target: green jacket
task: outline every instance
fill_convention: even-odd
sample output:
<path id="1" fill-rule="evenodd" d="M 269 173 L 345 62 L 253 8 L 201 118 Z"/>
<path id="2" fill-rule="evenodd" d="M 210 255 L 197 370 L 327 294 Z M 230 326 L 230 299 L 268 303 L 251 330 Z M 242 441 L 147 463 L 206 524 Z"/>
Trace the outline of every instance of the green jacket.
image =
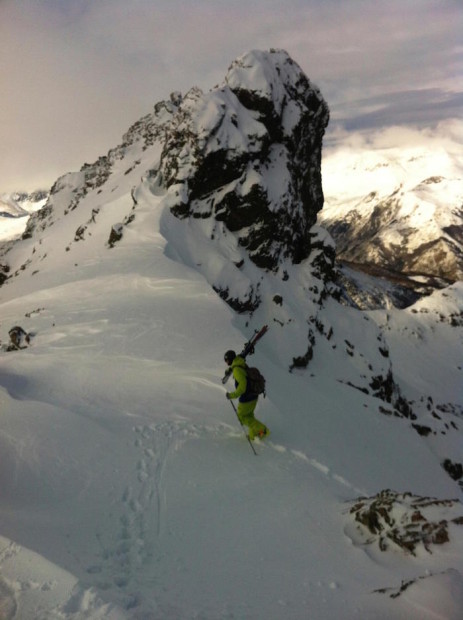
<path id="1" fill-rule="evenodd" d="M 229 393 L 229 399 L 235 399 L 239 397 L 240 402 L 250 402 L 258 399 L 258 395 L 253 393 L 248 392 L 247 388 L 248 386 L 245 359 L 239 356 L 236 356 L 231 365 L 233 377 L 235 381 L 235 391 Z"/>

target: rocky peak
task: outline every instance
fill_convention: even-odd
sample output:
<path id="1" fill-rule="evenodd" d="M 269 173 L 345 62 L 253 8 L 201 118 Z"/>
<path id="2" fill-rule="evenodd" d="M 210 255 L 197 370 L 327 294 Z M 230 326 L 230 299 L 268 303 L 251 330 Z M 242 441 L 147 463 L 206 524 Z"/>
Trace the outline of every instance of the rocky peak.
<path id="1" fill-rule="evenodd" d="M 170 207 L 173 214 L 180 219 L 189 217 L 215 220 L 223 223 L 227 230 L 237 234 L 239 245 L 247 249 L 251 260 L 259 267 L 275 271 L 285 258 L 297 263 L 308 257 L 312 249 L 310 229 L 315 224 L 318 211 L 322 208 L 321 163 L 322 137 L 329 119 L 328 107 L 317 88 L 313 86 L 297 64 L 282 49 L 268 52 L 253 51 L 235 60 L 230 67 L 223 84 L 206 93 L 194 88 L 184 98 L 168 131 L 161 159 L 158 180 L 170 193 Z"/>
<path id="2" fill-rule="evenodd" d="M 106 155 L 99 157 L 94 163 L 84 163 L 79 172 L 70 172 L 58 178 L 51 189 L 48 200 L 41 210 L 32 216 L 23 235 L 23 239 L 28 239 L 52 225 L 63 216 L 75 210 L 86 196 L 93 191 L 100 193 L 103 187 L 114 172 L 115 164 L 126 159 L 128 168 L 123 172 L 126 176 L 141 163 L 143 153 L 152 147 L 156 148 L 157 144 L 162 141 L 166 132 L 165 128 L 170 122 L 181 100 L 181 95 L 176 92 L 171 94 L 170 99 L 156 103 L 152 112 L 144 116 L 132 125 L 123 136 L 121 144 L 112 149 Z"/>
<path id="3" fill-rule="evenodd" d="M 252 51 L 232 63 L 222 83 L 206 93 L 195 87 L 183 96 L 177 92 L 154 106 L 154 110 L 136 122 L 124 135 L 120 144 L 91 164 L 84 164 L 79 172 L 70 172 L 57 180 L 44 207 L 30 218 L 22 237 L 23 244 L 9 254 L 8 266 L 14 278 L 26 269 L 54 269 L 53 257 L 61 244 L 70 258 L 76 242 L 89 241 L 96 244 L 97 232 L 104 223 L 108 227 L 100 233 L 109 247 L 122 238 L 125 227 L 133 224 L 139 194 L 150 196 L 162 206 L 162 232 L 176 255 L 200 270 L 212 287 L 238 311 L 253 312 L 261 301 L 257 283 L 262 277 L 262 268 L 287 281 L 289 266 L 307 259 L 310 273 L 326 283 L 334 274 L 334 250 L 330 236 L 316 226 L 317 214 L 322 208 L 321 160 L 322 140 L 329 118 L 328 106 L 319 91 L 284 50 L 272 50 L 268 52 Z M 191 244 L 188 239 L 193 228 L 199 244 Z M 52 243 L 48 230 L 53 226 L 58 243 Z M 317 300 L 325 287 L 321 281 L 316 294 Z M 113 212 L 115 220 L 109 222 L 109 212 Z M 212 258 L 204 260 L 206 248 Z"/>

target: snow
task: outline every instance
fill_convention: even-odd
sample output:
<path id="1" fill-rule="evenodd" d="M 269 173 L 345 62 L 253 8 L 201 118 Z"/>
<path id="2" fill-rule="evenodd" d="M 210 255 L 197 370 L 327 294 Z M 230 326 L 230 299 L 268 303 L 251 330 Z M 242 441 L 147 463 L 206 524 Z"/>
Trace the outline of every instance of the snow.
<path id="1" fill-rule="evenodd" d="M 252 361 L 263 370 L 269 385 L 268 396 L 259 407 L 259 414 L 272 430 L 271 440 L 256 445 L 258 457 L 253 455 L 221 387 L 223 350 L 239 346 L 253 331 L 216 296 L 197 271 L 166 256 L 166 240 L 159 232 L 162 198 L 151 195 L 146 187 L 138 192 L 137 228 L 124 230 L 124 238 L 114 249 L 88 253 L 88 244 L 75 244 L 61 268 L 11 283 L 2 289 L 1 333 L 18 321 L 35 334 L 31 348 L 0 357 L 2 416 L 0 450 L 2 455 L 0 524 L 3 537 L 0 559 L 7 618 L 303 618 L 411 618 L 421 604 L 420 618 L 434 618 L 434 609 L 452 609 L 452 599 L 461 600 L 460 580 L 435 579 L 439 603 L 416 585 L 404 598 L 396 601 L 372 591 L 381 587 L 399 587 L 401 579 L 414 578 L 436 564 L 434 556 L 415 561 L 398 557 L 392 569 L 351 547 L 343 532 L 345 501 L 389 487 L 453 497 L 458 488 L 439 466 L 425 442 L 403 422 L 376 414 L 374 399 L 335 381 L 346 370 L 336 365 L 322 372 L 320 359 L 314 370 L 289 374 L 283 361 L 290 351 L 274 322 Z M 105 207 L 115 222 L 128 207 L 123 196 Z M 461 557 L 437 559 L 438 568 L 462 571 Z M 289 310 L 284 304 L 279 316 L 297 311 L 299 292 Z M 298 316 L 294 336 L 300 340 L 303 317 Z M 208 251 L 191 235 L 192 241 L 207 259 Z M 72 220 L 55 225 L 67 226 L 71 238 Z M 445 618 L 458 618 L 451 610 Z"/>
<path id="2" fill-rule="evenodd" d="M 254 50 L 244 55 L 233 62 L 226 77 L 226 82 L 233 91 L 243 89 L 258 93 L 262 96 L 277 103 L 276 109 L 278 114 L 282 111 L 284 96 L 285 95 L 283 83 L 289 81 L 281 77 L 281 70 L 288 74 L 286 65 L 287 57 L 285 53 L 274 52 L 274 57 L 278 56 L 278 61 L 276 64 L 267 62 L 265 53 L 258 50 Z"/>
<path id="3" fill-rule="evenodd" d="M 405 594 L 406 600 L 410 601 L 417 613 L 432 612 L 436 617 L 451 618 L 458 618 L 463 608 L 463 601 L 462 588 L 463 584 L 461 575 L 456 570 L 450 570 L 439 575 L 434 575 L 420 581 L 412 586 Z"/>
<path id="4" fill-rule="evenodd" d="M 236 97 L 230 89 L 226 87 L 215 92 L 204 95 L 196 90 L 190 91 L 182 102 L 182 108 L 193 116 L 193 125 L 187 129 L 198 136 L 198 142 L 206 141 L 211 133 L 213 139 L 208 141 L 205 155 L 218 150 L 224 149 L 225 145 L 232 150 L 254 152 L 261 146 L 259 141 L 257 145 L 254 140 L 249 140 L 248 135 L 258 139 L 266 134 L 266 129 L 261 123 L 254 119 L 251 113 L 240 105 Z M 195 155 L 184 148 L 183 157 L 187 160 Z M 184 128 L 180 125 L 179 129 L 184 129 L 188 126 L 186 122 Z"/>
<path id="5" fill-rule="evenodd" d="M 60 180 L 49 225 L 13 247 L 6 256 L 14 274 L 0 289 L 0 342 L 7 344 L 9 328 L 19 324 L 32 335 L 31 345 L 22 351 L 0 352 L 0 615 L 9 620 L 84 620 L 227 619 L 408 620 L 461 619 L 463 591 L 463 526 L 454 525 L 449 542 L 415 556 L 375 551 L 350 537 L 348 513 L 353 500 L 389 489 L 442 499 L 461 497 L 461 487 L 442 468 L 444 457 L 461 463 L 462 372 L 463 326 L 450 320 L 463 314 L 463 286 L 459 282 L 408 309 L 360 312 L 329 299 L 320 304 L 314 290 L 324 286 L 310 271 L 310 258 L 299 265 L 284 264 L 287 278 L 257 269 L 232 234 L 205 218 L 175 219 L 168 209 L 174 188 L 165 193 L 150 176 L 160 154 L 158 141 L 144 149 L 135 141 L 102 186 L 84 195 L 75 210 L 66 209 L 84 173 L 73 173 Z M 271 429 L 270 439 L 255 443 L 255 457 L 225 395 L 223 353 L 230 348 L 238 349 L 264 323 L 270 327 L 251 359 L 267 379 L 267 397 L 259 402 L 257 416 Z M 376 398 L 369 387 L 372 376 L 386 375 L 390 367 L 402 394 L 412 403 L 417 420 L 396 417 L 392 405 Z M 252 316 L 235 314 L 210 287 L 212 282 L 231 286 L 231 296 L 258 289 L 262 302 Z M 288 370 L 294 358 L 305 354 L 314 329 L 314 356 L 306 369 Z M 271 163 L 274 184 L 287 178 L 276 152 Z M 122 222 L 122 239 L 110 248 L 107 241 L 113 226 Z M 418 435 L 411 422 L 431 427 L 429 436 Z M 201 122 L 212 122 L 216 111 L 207 107 Z M 463 515 L 463 507 L 457 500 L 453 515 Z M 83 238 L 76 240 L 76 230 L 85 224 Z M 313 227 L 320 240 L 327 234 Z"/>

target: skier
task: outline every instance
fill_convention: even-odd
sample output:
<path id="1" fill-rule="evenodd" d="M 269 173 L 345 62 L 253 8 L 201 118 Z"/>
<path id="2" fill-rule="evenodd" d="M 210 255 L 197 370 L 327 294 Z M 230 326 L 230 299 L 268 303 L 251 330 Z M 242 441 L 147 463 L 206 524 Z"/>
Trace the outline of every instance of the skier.
<path id="1" fill-rule="evenodd" d="M 235 351 L 229 349 L 224 356 L 225 363 L 231 368 L 233 376 L 235 380 L 235 391 L 226 393 L 227 399 L 231 400 L 239 398 L 239 403 L 237 409 L 237 415 L 240 422 L 249 428 L 249 439 L 252 440 L 257 437 L 263 438 L 269 435 L 269 429 L 261 422 L 254 417 L 254 413 L 258 400 L 258 395 L 249 390 L 246 371 L 246 363 L 244 358 L 236 355 Z"/>

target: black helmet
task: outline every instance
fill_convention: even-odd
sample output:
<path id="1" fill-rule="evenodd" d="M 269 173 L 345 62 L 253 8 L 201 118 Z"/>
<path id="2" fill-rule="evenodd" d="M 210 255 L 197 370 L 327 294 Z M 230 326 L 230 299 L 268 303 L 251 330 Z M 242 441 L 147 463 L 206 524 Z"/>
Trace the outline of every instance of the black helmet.
<path id="1" fill-rule="evenodd" d="M 235 351 L 231 350 L 228 350 L 224 355 L 224 361 L 228 364 L 230 365 L 233 361 L 235 359 L 236 355 Z"/>

